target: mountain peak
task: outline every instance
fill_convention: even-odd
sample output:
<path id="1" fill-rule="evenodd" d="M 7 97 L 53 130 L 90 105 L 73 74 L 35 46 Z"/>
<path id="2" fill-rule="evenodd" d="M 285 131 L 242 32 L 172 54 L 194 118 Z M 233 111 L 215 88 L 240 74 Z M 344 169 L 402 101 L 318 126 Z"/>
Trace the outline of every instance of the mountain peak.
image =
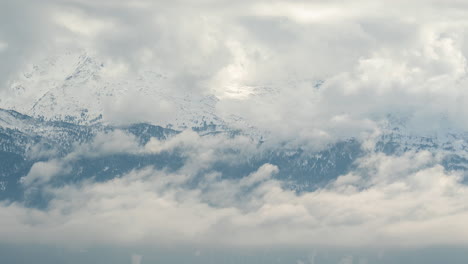
<path id="1" fill-rule="evenodd" d="M 197 126 L 205 122 L 223 126 L 225 122 L 214 113 L 219 98 L 211 94 L 203 95 L 184 92 L 175 93 L 167 79 L 166 75 L 153 69 L 143 69 L 137 73 L 125 74 L 120 74 L 114 69 L 107 67 L 105 61 L 83 50 L 73 51 L 68 50 L 59 55 L 48 57 L 29 67 L 26 71 L 11 82 L 0 102 L 0 107 L 14 110 L 35 117 L 39 117 L 49 120 L 63 120 L 79 124 L 88 124 L 97 122 L 112 123 L 126 123 L 125 117 L 128 112 L 140 117 L 131 122 L 146 122 L 181 129 Z"/>

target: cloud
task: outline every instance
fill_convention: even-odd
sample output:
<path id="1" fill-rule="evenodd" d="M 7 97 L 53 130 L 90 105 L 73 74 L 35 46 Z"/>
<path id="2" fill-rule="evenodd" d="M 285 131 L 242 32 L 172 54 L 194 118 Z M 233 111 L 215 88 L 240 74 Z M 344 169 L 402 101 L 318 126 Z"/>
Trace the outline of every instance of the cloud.
<path id="1" fill-rule="evenodd" d="M 140 147 L 136 136 L 121 130 L 114 130 L 112 131 L 99 133 L 93 138 L 92 142 L 85 144 L 79 145 L 76 149 L 65 158 L 70 159 L 76 158 L 82 155 L 89 156 L 101 156 L 114 154 L 121 153 L 126 153 L 135 154 L 139 152 Z"/>
<path id="2" fill-rule="evenodd" d="M 42 4 L 40 5 L 34 1 L 22 0 L 18 1 L 3 1 L 0 4 L 0 59 L 3 63 L 0 63 L 0 91 L 6 87 L 7 83 L 17 72 L 34 54 L 40 50 L 47 49 L 47 37 L 50 33 L 50 28 L 47 27 L 48 21 L 47 15 L 48 11 L 48 4 Z"/>
<path id="3" fill-rule="evenodd" d="M 48 182 L 55 177 L 67 173 L 67 169 L 61 161 L 57 160 L 51 160 L 44 162 L 36 162 L 31 168 L 29 172 L 26 176 L 21 178 L 21 183 L 26 186 L 30 186 L 34 184 L 40 185 Z"/>
<path id="4" fill-rule="evenodd" d="M 159 2 L 149 1 L 108 1 L 97 3 L 84 0 L 67 1 L 43 1 L 30 20 L 11 15 L 29 2 L 21 1 L 6 5 L 5 25 L 22 25 L 18 34 L 11 26 L 1 28 L 4 32 L 1 41 L 8 44 L 0 56 L 11 56 L 11 63 L 1 63 L 6 66 L 2 78 L 6 82 L 16 80 L 11 73 L 25 63 L 34 63 L 34 53 L 50 54 L 49 50 L 85 50 L 99 58 L 106 66 L 98 73 L 102 81 L 79 87 L 94 95 L 77 101 L 90 108 L 102 103 L 105 120 L 115 123 L 149 122 L 157 124 L 168 124 L 180 117 L 174 114 L 180 110 L 176 98 L 188 96 L 192 98 L 214 93 L 218 98 L 213 113 L 227 121 L 230 126 L 245 128 L 253 126 L 270 135 L 271 140 L 292 141 L 297 145 L 318 145 L 351 137 L 366 137 L 376 131 L 381 122 L 391 115 L 406 119 L 408 129 L 417 133 L 426 133 L 450 127 L 463 132 L 467 114 L 464 107 L 467 96 L 464 88 L 467 78 L 466 18 L 461 11 L 468 8 L 458 1 L 415 1 L 403 5 L 401 1 L 358 1 L 351 3 L 325 1 L 206 1 L 195 3 L 188 1 Z M 140 80 L 148 71 L 162 75 L 160 79 L 147 79 L 151 84 L 150 91 L 163 90 L 167 92 L 164 96 L 142 93 L 144 86 Z M 95 93 L 110 86 L 122 87 L 123 91 L 109 92 L 124 95 L 109 98 Z M 3 98 L 7 98 L 19 90 L 5 89 Z M 16 98 L 7 105 L 15 107 L 25 100 Z M 18 49 L 16 53 L 11 48 L 32 43 L 29 48 Z M 245 122 L 231 122 L 233 116 L 242 118 Z M 41 43 L 49 38 L 46 49 Z M 50 83 L 61 81 L 66 75 Z"/>
<path id="5" fill-rule="evenodd" d="M 173 151 L 177 149 L 189 153 L 194 151 L 182 168 L 172 172 L 146 167 L 104 182 L 95 182 L 91 180 L 62 186 L 48 186 L 43 190 L 51 199 L 47 208 L 42 210 L 24 207 L 21 203 L 3 203 L 0 212 L 1 220 L 0 237 L 9 237 L 8 243 L 38 243 L 55 244 L 59 243 L 77 247 L 94 245 L 111 246 L 143 246 L 148 244 L 164 244 L 174 248 L 183 245 L 201 245 L 209 247 L 252 247 L 259 248 L 285 245 L 303 247 L 372 247 L 386 249 L 405 247 L 420 247 L 440 245 L 453 246 L 464 246 L 468 243 L 467 234 L 463 231 L 468 215 L 465 204 L 468 192 L 460 173 L 446 171 L 440 164 L 441 156 L 427 152 L 408 152 L 400 156 L 389 156 L 379 153 L 370 153 L 358 160 L 356 169 L 317 190 L 298 193 L 284 187 L 282 182 L 272 177 L 280 170 L 274 164 L 264 164 L 251 174 L 234 179 L 224 178 L 221 172 L 210 169 L 214 161 L 226 158 L 217 154 L 224 148 L 220 137 L 201 138 L 185 131 L 166 142 L 153 141 L 146 146 L 140 146 L 140 151 Z M 29 187 L 33 182 L 46 184 L 49 178 L 59 174 L 69 160 L 36 163 L 26 178 Z M 114 149 L 102 144 L 104 150 Z M 210 149 L 210 154 L 204 154 Z"/>

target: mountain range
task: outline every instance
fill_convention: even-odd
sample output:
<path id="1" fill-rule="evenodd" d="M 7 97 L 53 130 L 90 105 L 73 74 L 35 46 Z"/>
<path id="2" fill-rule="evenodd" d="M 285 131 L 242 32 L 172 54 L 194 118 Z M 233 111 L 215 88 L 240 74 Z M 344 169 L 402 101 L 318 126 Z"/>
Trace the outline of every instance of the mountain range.
<path id="1" fill-rule="evenodd" d="M 364 139 L 352 137 L 338 140 L 316 150 L 286 144 L 266 145 L 267 132 L 256 129 L 254 124 L 250 124 L 240 116 L 221 117 L 216 113 L 217 96 L 210 94 L 198 94 L 194 92 L 173 92 L 165 74 L 157 71 L 144 71 L 131 77 L 119 75 L 114 68 L 109 70 L 104 62 L 84 52 L 73 52 L 69 51 L 59 56 L 49 57 L 32 66 L 7 87 L 8 96 L 1 96 L 0 104 L 0 200 L 23 201 L 30 206 L 36 207 L 47 206 L 47 198 L 41 191 L 40 187 L 28 188 L 22 179 L 31 173 L 33 167 L 68 159 L 67 169 L 60 171 L 61 177 L 52 180 L 53 185 L 58 186 L 72 182 L 77 183 L 89 179 L 104 181 L 150 166 L 161 170 L 176 171 L 182 167 L 187 158 L 183 153 L 176 151 L 165 151 L 157 153 L 143 153 L 123 151 L 111 151 L 98 155 L 77 155 L 69 157 L 78 150 L 94 144 L 97 138 L 111 139 L 114 132 L 133 138 L 139 147 L 144 148 L 153 138 L 162 141 L 167 141 L 186 130 L 193 131 L 203 138 L 218 136 L 232 138 L 241 135 L 250 139 L 255 148 L 236 163 L 216 162 L 206 172 L 220 172 L 225 178 L 238 178 L 253 172 L 263 164 L 268 163 L 278 166 L 279 172 L 275 177 L 283 181 L 286 187 L 299 191 L 310 190 L 325 186 L 338 177 L 358 169 L 356 161 L 370 153 L 381 153 L 387 155 L 402 155 L 409 151 L 427 151 L 435 155 L 442 154 L 441 163 L 446 170 L 456 170 L 464 173 L 467 169 L 468 133 L 447 132 L 430 135 L 419 135 L 408 132 L 404 124 L 392 122 L 381 128 L 381 132 L 373 138 L 370 148 Z M 150 115 L 136 104 L 129 104 L 139 100 L 154 101 L 154 110 Z M 269 88 L 259 88 L 253 92 L 259 94 L 276 92 Z"/>

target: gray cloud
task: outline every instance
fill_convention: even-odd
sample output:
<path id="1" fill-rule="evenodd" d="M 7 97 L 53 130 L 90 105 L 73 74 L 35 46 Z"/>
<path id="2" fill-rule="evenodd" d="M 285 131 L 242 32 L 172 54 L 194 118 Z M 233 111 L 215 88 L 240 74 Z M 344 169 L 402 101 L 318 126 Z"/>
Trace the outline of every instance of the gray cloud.
<path id="1" fill-rule="evenodd" d="M 45 210 L 27 208 L 19 203 L 3 204 L 0 213 L 2 221 L 0 237 L 9 239 L 4 243 L 38 243 L 55 244 L 59 243 L 75 247 L 95 246 L 143 246 L 149 244 L 164 244 L 176 248 L 182 245 L 202 245 L 206 247 L 268 247 L 285 245 L 303 247 L 370 247 L 384 249 L 394 249 L 403 246 L 415 248 L 439 245 L 454 246 L 465 246 L 468 241 L 463 228 L 468 216 L 465 204 L 468 188 L 462 183 L 463 177 L 457 172 L 446 172 L 440 164 L 444 153 L 410 152 L 398 156 L 370 153 L 358 161 L 356 170 L 341 176 L 324 188 L 313 191 L 297 193 L 282 186 L 282 182 L 274 179 L 273 175 L 278 172 L 278 167 L 271 164 L 263 164 L 255 172 L 240 179 L 224 179 L 221 174 L 208 170 L 216 161 L 233 158 L 221 155 L 224 149 L 249 149 L 250 142 L 242 138 L 229 139 L 221 135 L 201 137 L 194 133 L 184 132 L 164 142 L 152 140 L 145 146 L 134 146 L 132 137 L 116 131 L 110 137 L 125 139 L 127 143 L 116 145 L 98 139 L 92 150 L 93 155 L 105 155 L 122 152 L 140 153 L 154 153 L 179 149 L 186 153 L 188 159 L 182 168 L 173 172 L 156 170 L 150 167 L 134 171 L 105 182 L 95 182 L 88 180 L 79 184 L 69 184 L 61 187 L 48 186 L 43 190 L 53 197 Z M 74 158 L 71 154 L 61 160 L 35 164 L 24 181 L 25 187 L 45 184 Z M 201 175 L 201 179 L 196 186 L 186 184 Z M 82 146 L 77 153 L 86 153 Z"/>
<path id="2" fill-rule="evenodd" d="M 267 177 L 276 169 L 270 165 L 262 166 L 257 172 L 238 183 L 230 180 L 216 181 L 207 180 L 208 188 L 203 192 L 182 188 L 183 183 L 191 176 L 166 174 L 148 169 L 133 172 L 123 177 L 102 183 L 88 183 L 81 186 L 69 186 L 52 190 L 55 196 L 46 212 L 24 208 L 18 204 L 4 205 L 1 211 L 3 226 L 0 230 L 2 237 L 19 242 L 31 242 L 40 236 L 43 243 L 63 243 L 81 245 L 99 244 L 104 245 L 119 245 L 152 243 L 189 244 L 194 243 L 207 245 L 268 246 L 285 244 L 303 246 L 357 246 L 398 247 L 402 245 L 413 247 L 436 245 L 466 245 L 466 234 L 462 231 L 467 216 L 464 204 L 466 197 L 466 186 L 462 185 L 458 175 L 445 173 L 439 166 L 427 167 L 433 160 L 424 153 L 397 158 L 387 157 L 369 157 L 370 161 L 362 163 L 366 169 L 375 170 L 377 174 L 368 184 L 361 173 L 352 181 L 339 178 L 333 187 L 299 195 L 282 188 L 279 183 Z M 236 196 L 240 194 L 245 198 L 240 200 L 228 198 L 226 189 Z M 402 172 L 396 178 L 394 172 L 397 167 Z M 407 168 L 401 168 L 402 162 L 408 164 Z M 359 189 L 362 184 L 368 185 L 363 189 Z"/>
<path id="3" fill-rule="evenodd" d="M 28 3 L 7 4 L 8 16 L 4 27 L 3 56 L 10 56 L 11 63 L 2 63 L 5 67 L 3 80 L 9 80 L 5 72 L 12 72 L 35 53 L 44 53 L 45 48 L 39 44 L 47 40 L 47 48 L 60 51 L 74 49 L 87 50 L 101 60 L 106 67 L 100 81 L 85 86 L 91 94 L 105 86 L 118 86 L 128 92 L 122 98 L 104 103 L 104 115 L 112 122 L 148 121 L 155 123 L 166 123 L 177 110 L 168 97 L 155 105 L 147 94 L 139 94 L 141 73 L 149 70 L 162 75 L 164 79 L 147 81 L 156 82 L 153 90 L 166 89 L 172 95 L 192 95 L 215 94 L 220 100 L 216 105 L 216 114 L 227 119 L 232 115 L 241 116 L 250 124 L 272 133 L 280 140 L 299 139 L 300 143 L 309 142 L 313 145 L 343 137 L 366 135 L 390 114 L 407 117 L 409 129 L 432 131 L 450 126 L 463 131 L 467 114 L 464 107 L 466 98 L 464 86 L 467 79 L 466 19 L 460 11 L 467 7 L 458 1 L 414 1 L 410 3 L 362 1 L 344 4 L 336 1 L 235 1 L 205 1 L 194 3 L 190 1 L 132 1 L 102 1 L 98 3 L 81 0 L 67 1 L 47 1 L 40 7 L 30 4 L 32 15 L 22 22 L 19 16 L 10 15 Z M 23 96 L 12 100 L 6 106 L 17 106 Z M 60 82 L 65 76 L 51 78 L 48 83 Z M 28 84 L 26 89 L 35 89 L 39 84 Z M 19 57 L 19 51 L 31 51 Z M 17 47 L 18 52 L 10 51 L 11 47 Z M 11 93 L 6 92 L 3 98 L 8 98 Z M 87 98 L 82 103 L 86 106 Z"/>
<path id="4" fill-rule="evenodd" d="M 26 63 L 38 52 L 46 51 L 51 41 L 51 28 L 49 28 L 48 12 L 49 12 L 47 3 L 40 4 L 35 1 L 21 0 L 17 1 L 2 1 L 0 4 L 0 61 L 0 90 L 4 89 L 9 79 Z"/>

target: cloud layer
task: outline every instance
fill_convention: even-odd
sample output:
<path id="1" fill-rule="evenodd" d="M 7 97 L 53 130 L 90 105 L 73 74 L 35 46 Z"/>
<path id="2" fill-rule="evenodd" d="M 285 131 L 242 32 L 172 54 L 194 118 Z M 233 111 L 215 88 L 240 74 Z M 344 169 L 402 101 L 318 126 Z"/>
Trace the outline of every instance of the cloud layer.
<path id="1" fill-rule="evenodd" d="M 106 144 L 91 143 L 93 151 L 86 151 L 85 145 L 62 159 L 36 163 L 22 182 L 26 188 L 38 188 L 51 197 L 48 207 L 42 210 L 24 207 L 22 203 L 3 203 L 0 212 L 2 223 L 0 231 L 2 242 L 60 244 L 76 247 L 96 246 L 161 245 L 176 247 L 183 245 L 197 245 L 207 247 L 252 247 L 257 248 L 279 246 L 395 249 L 400 247 L 453 246 L 467 246 L 468 236 L 463 230 L 468 216 L 466 204 L 468 188 L 463 182 L 463 175 L 455 171 L 449 173 L 440 164 L 442 155 L 425 151 L 406 153 L 400 156 L 390 156 L 380 153 L 370 153 L 359 160 L 356 169 L 332 181 L 325 187 L 312 191 L 298 193 L 285 187 L 282 182 L 273 177 L 280 169 L 272 164 L 264 164 L 253 173 L 233 179 L 225 177 L 211 166 L 217 161 L 233 159 L 222 154 L 227 149 L 249 149 L 250 142 L 242 138 L 227 139 L 223 135 L 200 137 L 194 133 L 185 132 L 165 141 L 152 140 L 144 146 L 133 146 L 131 137 L 119 131 L 107 137 L 127 138 L 128 142 L 117 147 Z M 107 155 L 120 152 L 157 153 L 162 151 L 180 151 L 188 156 L 185 165 L 176 171 L 160 170 L 150 167 L 139 169 L 104 182 L 96 182 L 91 179 L 75 184 L 59 185 L 48 184 L 55 177 L 61 177 L 62 172 L 75 157 L 82 155 Z"/>
<path id="2" fill-rule="evenodd" d="M 467 7 L 459 1 L 414 1 L 410 4 L 399 1 L 359 1 L 344 4 L 334 1 L 209 1 L 196 2 L 184 1 L 159 2 L 149 1 L 106 1 L 98 3 L 82 0 L 66 1 L 43 1 L 40 6 L 24 1 L 6 4 L 3 28 L 0 37 L 2 62 L 2 85 L 5 99 L 10 96 L 8 83 L 15 79 L 13 73 L 22 71 L 26 65 L 41 56 L 64 50 L 83 49 L 95 54 L 105 63 L 107 72 L 128 80 L 146 70 L 162 73 L 167 79 L 163 84 L 155 85 L 154 89 L 168 88 L 173 95 L 187 94 L 198 95 L 215 94 L 220 100 L 216 105 L 215 113 L 226 120 L 233 116 L 240 116 L 249 124 L 274 134 L 274 138 L 299 139 L 301 145 L 314 139 L 314 144 L 339 138 L 362 135 L 374 131 L 379 122 L 391 115 L 405 120 L 408 129 L 419 134 L 448 129 L 464 130 L 467 116 L 465 109 L 467 95 L 463 87 L 467 84 L 466 39 L 467 22 L 463 12 Z M 159 124 L 175 110 L 165 99 L 158 102 L 157 107 L 129 83 L 125 89 L 133 89 L 126 100 L 118 101 L 108 107 L 105 114 L 115 121 L 143 120 Z M 34 15 L 26 18 L 10 15 L 24 6 Z M 13 30 L 16 24 L 21 30 Z"/>

